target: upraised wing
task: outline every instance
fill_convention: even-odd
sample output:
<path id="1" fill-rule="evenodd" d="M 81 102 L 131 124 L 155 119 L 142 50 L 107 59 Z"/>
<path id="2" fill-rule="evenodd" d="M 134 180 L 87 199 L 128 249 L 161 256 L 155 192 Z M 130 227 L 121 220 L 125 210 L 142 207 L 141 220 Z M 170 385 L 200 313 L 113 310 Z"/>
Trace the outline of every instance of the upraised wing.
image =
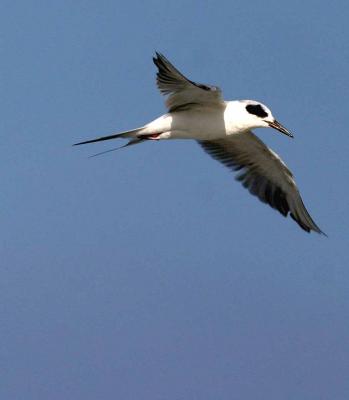
<path id="1" fill-rule="evenodd" d="M 229 168 L 234 171 L 241 170 L 236 179 L 242 183 L 244 187 L 248 189 L 251 194 L 256 196 L 263 202 L 268 204 L 273 208 L 277 210 L 285 217 L 289 214 L 298 224 L 303 229 L 308 232 L 312 230 L 318 233 L 323 233 L 310 216 L 304 205 L 292 174 L 280 157 L 270 149 L 258 138 L 251 132 L 239 133 L 224 139 L 205 141 L 199 142 L 206 152 Z"/>
<path id="2" fill-rule="evenodd" d="M 193 82 L 187 78 L 180 72 L 160 53 L 156 52 L 156 57 L 153 58 L 154 64 L 158 67 L 157 78 L 157 85 L 161 93 L 168 96 L 166 104 L 170 112 L 189 108 L 196 105 L 207 105 L 215 107 L 224 105 L 220 88 L 212 86 Z"/>

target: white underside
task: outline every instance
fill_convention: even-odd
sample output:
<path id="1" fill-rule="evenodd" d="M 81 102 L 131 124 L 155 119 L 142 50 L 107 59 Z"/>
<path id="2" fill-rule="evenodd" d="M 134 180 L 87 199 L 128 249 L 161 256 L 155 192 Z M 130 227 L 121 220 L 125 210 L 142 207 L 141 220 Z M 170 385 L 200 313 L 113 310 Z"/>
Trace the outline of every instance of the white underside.
<path id="1" fill-rule="evenodd" d="M 235 123 L 239 121 L 234 110 L 232 102 L 227 102 L 225 107 L 203 107 L 180 111 L 166 114 L 147 124 L 143 129 L 138 132 L 137 136 L 148 135 L 160 135 L 155 139 L 184 139 L 207 140 L 212 140 L 226 137 L 236 133 L 240 133 L 251 128 L 250 126 L 246 127 L 244 125 Z"/>

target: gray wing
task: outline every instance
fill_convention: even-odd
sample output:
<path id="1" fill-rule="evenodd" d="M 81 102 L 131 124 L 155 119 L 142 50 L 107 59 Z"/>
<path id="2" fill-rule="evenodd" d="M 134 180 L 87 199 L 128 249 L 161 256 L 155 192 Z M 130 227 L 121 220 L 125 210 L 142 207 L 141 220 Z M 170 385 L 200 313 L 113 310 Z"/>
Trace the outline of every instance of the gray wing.
<path id="1" fill-rule="evenodd" d="M 158 67 L 157 78 L 157 85 L 161 93 L 168 96 L 166 104 L 170 112 L 188 108 L 196 105 L 200 105 L 223 106 L 223 100 L 219 87 L 196 83 L 188 79 L 180 72 L 160 53 L 156 52 L 156 57 L 153 58 L 153 63 Z"/>
<path id="2" fill-rule="evenodd" d="M 229 168 L 234 171 L 241 170 L 236 179 L 242 183 L 244 187 L 248 189 L 251 194 L 256 196 L 263 202 L 268 204 L 273 208 L 277 210 L 285 217 L 289 214 L 299 225 L 303 229 L 308 232 L 312 230 L 318 233 L 323 233 L 310 216 L 304 205 L 292 174 L 282 160 L 258 138 L 251 132 L 245 132 L 222 139 L 199 142 L 206 152 Z"/>

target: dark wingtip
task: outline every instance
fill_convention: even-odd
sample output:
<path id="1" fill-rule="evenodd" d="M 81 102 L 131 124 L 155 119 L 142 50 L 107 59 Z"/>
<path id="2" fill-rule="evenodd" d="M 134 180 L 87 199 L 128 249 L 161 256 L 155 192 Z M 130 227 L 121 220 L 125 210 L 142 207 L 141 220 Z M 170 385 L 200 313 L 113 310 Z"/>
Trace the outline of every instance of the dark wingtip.
<path id="1" fill-rule="evenodd" d="M 152 57 L 154 63 L 156 63 L 156 61 L 157 61 L 161 58 L 161 54 L 157 51 L 155 51 L 155 56 Z"/>
<path id="2" fill-rule="evenodd" d="M 169 62 L 168 61 L 165 56 L 161 53 L 157 51 L 155 51 L 155 53 L 156 57 L 153 57 L 153 61 L 156 66 L 159 67 L 162 65 L 164 65 L 165 62 Z"/>
<path id="3" fill-rule="evenodd" d="M 161 53 L 160 53 L 156 51 L 155 50 L 155 55 L 157 55 L 152 58 L 154 64 L 155 64 L 156 67 L 160 68 L 162 59 L 162 57 Z"/>
<path id="4" fill-rule="evenodd" d="M 309 232 L 313 231 L 319 234 L 320 235 L 322 235 L 326 237 L 327 239 L 328 237 L 328 235 L 319 228 L 317 226 L 317 229 L 312 228 L 308 230 L 310 231 L 307 232 L 311 233 Z"/>
<path id="5" fill-rule="evenodd" d="M 327 237 L 328 239 L 328 235 L 324 232 L 316 225 L 314 221 L 313 220 L 315 227 L 316 228 L 311 228 L 311 230 L 319 234 L 319 235 L 323 235 Z"/>

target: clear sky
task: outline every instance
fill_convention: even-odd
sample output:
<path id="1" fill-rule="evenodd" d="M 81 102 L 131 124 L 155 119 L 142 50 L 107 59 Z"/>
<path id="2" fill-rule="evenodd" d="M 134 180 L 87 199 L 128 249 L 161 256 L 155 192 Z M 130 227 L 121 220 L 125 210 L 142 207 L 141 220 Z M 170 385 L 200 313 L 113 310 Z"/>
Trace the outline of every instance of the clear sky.
<path id="1" fill-rule="evenodd" d="M 0 358 L 0 398 L 8 400 L 144 399 L 173 400 L 195 399 L 342 400 L 349 397 L 349 303 L 348 134 L 349 5 L 347 1 L 194 1 L 2 1 L 0 17 L 1 34 L 0 115 L 1 136 L 0 157 L 1 179 Z M 280 121 L 296 135 L 294 140 L 269 129 L 260 129 L 255 132 L 284 159 L 295 175 L 305 203 L 317 224 L 330 238 L 302 231 L 290 218 L 285 218 L 247 193 L 228 170 L 206 155 L 194 141 L 147 143 L 89 160 L 88 155 L 119 145 L 117 141 L 75 148 L 74 142 L 143 125 L 166 111 L 155 85 L 155 69 L 151 59 L 155 50 L 161 51 L 191 79 L 220 86 L 226 99 L 255 99 L 266 103 Z"/>

